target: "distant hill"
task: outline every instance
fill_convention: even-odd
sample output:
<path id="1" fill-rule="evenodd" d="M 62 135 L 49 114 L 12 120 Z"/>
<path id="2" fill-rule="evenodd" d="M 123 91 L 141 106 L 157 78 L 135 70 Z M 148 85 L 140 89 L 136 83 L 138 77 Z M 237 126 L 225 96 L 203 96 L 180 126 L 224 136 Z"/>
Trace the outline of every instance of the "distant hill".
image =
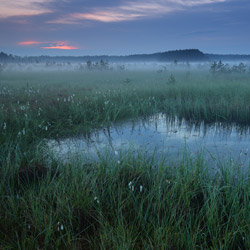
<path id="1" fill-rule="evenodd" d="M 4 63 L 7 62 L 32 62 L 36 63 L 43 62 L 83 62 L 92 61 L 94 62 L 102 60 L 112 62 L 172 62 L 176 61 L 181 62 L 193 62 L 216 61 L 220 60 L 225 61 L 250 61 L 250 55 L 228 55 L 210 54 L 206 54 L 197 49 L 186 49 L 184 50 L 178 50 L 148 54 L 136 54 L 125 56 L 110 56 L 106 55 L 92 56 L 34 56 L 24 57 L 9 55 L 3 52 L 0 53 L 0 62 Z"/>

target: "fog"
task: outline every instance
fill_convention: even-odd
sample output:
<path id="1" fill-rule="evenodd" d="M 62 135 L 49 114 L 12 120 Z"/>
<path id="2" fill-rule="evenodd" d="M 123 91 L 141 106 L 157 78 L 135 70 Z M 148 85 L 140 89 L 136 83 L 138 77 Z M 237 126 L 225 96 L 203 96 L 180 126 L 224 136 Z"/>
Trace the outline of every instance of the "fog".
<path id="1" fill-rule="evenodd" d="M 85 62 L 81 63 L 73 62 L 47 62 L 27 63 L 29 62 L 21 63 L 0 63 L 0 73 L 3 72 L 66 72 L 89 71 L 95 71 L 99 72 L 104 71 L 149 71 L 156 72 L 160 74 L 167 71 L 181 71 L 208 71 L 211 69 L 211 65 L 215 62 L 164 62 L 133 62 L 121 63 L 104 61 L 90 62 L 89 64 Z M 225 68 L 230 71 L 235 71 L 234 67 L 238 67 L 242 63 L 244 68 L 244 72 L 250 72 L 250 62 L 243 63 L 234 61 L 230 61 L 226 62 L 222 62 Z"/>

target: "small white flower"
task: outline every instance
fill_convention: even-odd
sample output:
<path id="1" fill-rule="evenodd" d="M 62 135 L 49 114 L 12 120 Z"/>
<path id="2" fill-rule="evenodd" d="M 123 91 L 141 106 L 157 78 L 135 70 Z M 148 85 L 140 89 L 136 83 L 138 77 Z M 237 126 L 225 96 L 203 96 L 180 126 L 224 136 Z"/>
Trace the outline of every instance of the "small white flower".
<path id="1" fill-rule="evenodd" d="M 118 151 L 114 150 L 116 151 L 114 151 L 115 155 L 118 155 Z"/>
<path id="2" fill-rule="evenodd" d="M 144 191 L 143 190 L 143 186 L 141 184 L 140 186 L 140 192 Z"/>
<path id="3" fill-rule="evenodd" d="M 48 129 L 48 126 L 45 126 L 45 131 L 49 130 Z"/>
<path id="4" fill-rule="evenodd" d="M 3 128 L 5 131 L 7 126 L 6 122 L 4 122 L 3 127 Z"/>
<path id="5" fill-rule="evenodd" d="M 134 191 L 134 186 L 131 184 L 133 184 L 131 180 L 128 185 L 130 190 L 133 191 Z"/>
<path id="6" fill-rule="evenodd" d="M 59 230 L 63 231 L 64 230 L 64 226 L 59 222 L 57 222 L 57 231 L 61 231 Z"/>
<path id="7" fill-rule="evenodd" d="M 120 164 L 120 161 L 117 161 L 118 164 Z"/>
<path id="8" fill-rule="evenodd" d="M 25 128 L 23 128 L 22 133 L 24 136 L 26 132 L 25 133 Z"/>
<path id="9" fill-rule="evenodd" d="M 98 197 L 94 197 L 94 202 L 95 200 L 98 205 L 99 203 Z"/>

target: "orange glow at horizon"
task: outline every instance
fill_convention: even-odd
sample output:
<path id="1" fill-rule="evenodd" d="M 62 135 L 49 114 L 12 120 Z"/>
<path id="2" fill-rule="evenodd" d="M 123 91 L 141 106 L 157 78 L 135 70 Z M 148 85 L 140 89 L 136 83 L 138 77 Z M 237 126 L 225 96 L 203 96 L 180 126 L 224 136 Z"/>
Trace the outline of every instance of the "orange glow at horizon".
<path id="1" fill-rule="evenodd" d="M 55 49 L 70 50 L 75 50 L 80 48 L 72 46 L 65 45 L 61 46 L 63 45 L 55 45 L 57 46 L 42 47 L 40 48 L 45 49 Z"/>
<path id="2" fill-rule="evenodd" d="M 78 47 L 74 46 L 72 46 L 68 45 L 68 42 L 62 41 L 47 42 L 31 41 L 22 41 L 24 42 L 19 42 L 18 45 L 27 46 L 39 45 L 44 44 L 50 44 L 39 48 L 44 49 L 53 49 L 70 50 L 74 50 L 79 49 Z"/>

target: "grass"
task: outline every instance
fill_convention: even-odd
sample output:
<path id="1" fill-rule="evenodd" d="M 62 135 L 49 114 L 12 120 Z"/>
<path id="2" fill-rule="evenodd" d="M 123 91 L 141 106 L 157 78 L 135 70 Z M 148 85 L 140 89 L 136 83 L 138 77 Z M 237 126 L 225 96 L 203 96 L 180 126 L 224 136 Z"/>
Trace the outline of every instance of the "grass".
<path id="1" fill-rule="evenodd" d="M 165 72 L 139 71 L 111 72 L 32 72 L 2 72 L 0 77 L 0 177 L 0 249 L 164 249 L 250 249 L 250 223 L 249 211 L 250 187 L 249 176 L 240 172 L 237 166 L 229 165 L 214 178 L 210 175 L 202 155 L 193 160 L 188 155 L 176 166 L 167 161 L 157 163 L 140 154 L 136 155 L 129 153 L 123 155 L 119 163 L 114 159 L 108 160 L 104 157 L 97 161 L 87 165 L 82 161 L 64 163 L 54 159 L 48 160 L 43 152 L 46 138 L 60 138 L 75 134 L 90 133 L 92 129 L 108 126 L 111 122 L 131 118 L 141 117 L 160 112 L 186 119 L 194 122 L 204 121 L 208 123 L 217 121 L 234 122 L 246 125 L 250 125 L 250 81 L 249 74 L 221 75 L 214 76 L 207 72 L 192 71 L 188 74 L 184 72 L 172 72 L 176 80 L 175 84 L 167 84 L 171 73 Z"/>
<path id="2" fill-rule="evenodd" d="M 0 229 L 1 245 L 2 249 L 100 249 L 201 249 L 249 249 L 250 245 L 249 231 L 250 227 L 249 210 L 250 188 L 249 177 L 238 175 L 236 182 L 234 169 L 229 169 L 213 179 L 209 178 L 206 167 L 200 158 L 195 161 L 186 161 L 175 167 L 163 162 L 155 169 L 152 162 L 148 162 L 142 157 L 137 157 L 130 154 L 124 156 L 120 164 L 113 160 L 102 160 L 86 166 L 81 163 L 52 165 L 44 170 L 42 166 L 38 166 L 14 173 L 10 170 L 3 180 L 1 187 L 1 225 Z"/>

